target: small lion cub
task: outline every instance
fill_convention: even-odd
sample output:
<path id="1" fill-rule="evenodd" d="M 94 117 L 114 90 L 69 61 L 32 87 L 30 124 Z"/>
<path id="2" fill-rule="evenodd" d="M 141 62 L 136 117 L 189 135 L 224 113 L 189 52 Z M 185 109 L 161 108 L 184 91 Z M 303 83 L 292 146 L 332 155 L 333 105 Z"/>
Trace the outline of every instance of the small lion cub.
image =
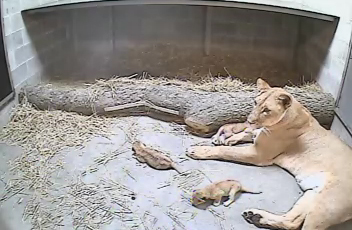
<path id="1" fill-rule="evenodd" d="M 181 172 L 178 166 L 167 156 L 158 150 L 147 147 L 146 145 L 139 141 L 137 141 L 133 143 L 132 148 L 136 157 L 137 160 L 141 163 L 145 163 L 151 167 L 155 169 L 161 170 L 168 169 L 175 169 L 178 173 L 182 173 Z"/>
<path id="2" fill-rule="evenodd" d="M 223 125 L 218 131 L 212 138 L 212 143 L 215 145 L 223 145 L 230 146 L 235 145 L 241 142 L 251 142 L 255 139 L 256 133 L 253 131 L 255 131 L 255 127 L 246 123 L 234 123 L 236 124 L 231 124 Z"/>
<path id="3" fill-rule="evenodd" d="M 259 194 L 262 192 L 253 192 L 247 189 L 243 188 L 239 181 L 233 180 L 226 180 L 224 181 L 223 181 L 211 184 L 202 189 L 196 190 L 193 191 L 192 198 L 192 204 L 196 206 L 198 205 L 206 202 L 206 199 L 209 199 L 214 200 L 213 205 L 215 206 L 219 206 L 221 202 L 222 198 L 228 196 L 229 198 L 225 203 L 224 201 L 224 206 L 228 206 L 234 202 L 235 201 L 235 197 L 238 192 L 244 192 L 254 194 Z"/>

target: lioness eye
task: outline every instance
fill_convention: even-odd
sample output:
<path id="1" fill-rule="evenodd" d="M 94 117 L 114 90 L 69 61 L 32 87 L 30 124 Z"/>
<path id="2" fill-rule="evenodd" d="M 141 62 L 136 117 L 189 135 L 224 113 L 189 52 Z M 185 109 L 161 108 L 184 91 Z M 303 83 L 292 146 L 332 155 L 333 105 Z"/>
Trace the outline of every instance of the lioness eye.
<path id="1" fill-rule="evenodd" d="M 269 108 L 264 108 L 263 113 L 270 113 L 271 110 L 267 109 Z"/>

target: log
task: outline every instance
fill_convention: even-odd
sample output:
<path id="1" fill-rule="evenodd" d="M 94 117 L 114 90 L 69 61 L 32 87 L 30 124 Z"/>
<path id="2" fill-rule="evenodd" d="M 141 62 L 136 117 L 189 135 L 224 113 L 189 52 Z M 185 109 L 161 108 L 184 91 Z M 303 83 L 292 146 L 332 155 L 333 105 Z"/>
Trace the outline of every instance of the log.
<path id="1" fill-rule="evenodd" d="M 40 84 L 36 86 L 28 86 L 24 88 L 24 92 L 29 102 L 33 104 L 38 108 L 44 110 L 60 110 L 79 113 L 86 115 L 91 115 L 95 113 L 99 115 L 110 116 L 125 116 L 144 115 L 163 120 L 171 121 L 186 124 L 192 132 L 201 136 L 210 136 L 221 126 L 229 123 L 244 122 L 247 116 L 253 108 L 253 100 L 258 92 L 255 90 L 239 90 L 227 93 L 219 92 L 209 92 L 187 88 L 171 84 L 166 85 L 150 84 L 133 84 L 127 83 L 115 84 L 113 88 L 101 88 L 100 90 L 84 85 L 64 85 L 56 83 L 54 84 Z M 334 99 L 330 94 L 308 87 L 286 87 L 286 90 L 290 92 L 298 101 L 304 105 L 321 124 L 327 128 L 331 125 L 334 114 Z"/>

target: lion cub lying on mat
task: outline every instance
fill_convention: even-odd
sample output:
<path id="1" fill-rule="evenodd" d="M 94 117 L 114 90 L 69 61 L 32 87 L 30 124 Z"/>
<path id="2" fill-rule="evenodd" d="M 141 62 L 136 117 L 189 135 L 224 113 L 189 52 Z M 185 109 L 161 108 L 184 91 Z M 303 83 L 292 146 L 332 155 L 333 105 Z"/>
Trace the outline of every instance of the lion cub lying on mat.
<path id="1" fill-rule="evenodd" d="M 197 206 L 198 205 L 206 202 L 207 198 L 208 199 L 214 200 L 213 205 L 215 206 L 219 206 L 223 197 L 227 197 L 228 195 L 229 199 L 225 202 L 224 201 L 224 206 L 228 206 L 234 202 L 235 201 L 235 197 L 238 192 L 244 192 L 254 194 L 259 194 L 262 192 L 253 192 L 247 189 L 243 188 L 241 184 L 237 181 L 233 180 L 226 180 L 224 181 L 223 181 L 211 184 L 202 189 L 196 190 L 193 191 L 192 198 L 192 204 Z"/>
<path id="2" fill-rule="evenodd" d="M 284 214 L 275 214 L 261 209 L 250 209 L 243 212 L 243 217 L 250 223 L 258 227 L 293 230 L 302 226 L 302 230 L 325 230 L 332 226 L 346 221 L 352 218 L 352 150 L 338 138 L 329 131 L 323 128 L 307 109 L 303 106 L 289 93 L 281 88 L 270 87 L 265 81 L 258 79 L 257 84 L 260 93 L 255 99 L 255 105 L 246 122 L 260 128 L 253 144 L 246 146 L 195 146 L 188 149 L 187 155 L 195 159 L 215 159 L 251 164 L 259 166 L 277 165 L 289 171 L 295 178 L 304 193 L 291 210 Z"/>

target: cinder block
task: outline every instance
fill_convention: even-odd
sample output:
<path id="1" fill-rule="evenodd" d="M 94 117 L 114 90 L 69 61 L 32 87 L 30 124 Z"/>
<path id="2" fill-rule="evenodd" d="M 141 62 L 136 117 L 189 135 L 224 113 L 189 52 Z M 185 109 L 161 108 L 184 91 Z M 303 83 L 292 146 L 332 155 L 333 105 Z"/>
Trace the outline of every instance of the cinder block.
<path id="1" fill-rule="evenodd" d="M 21 5 L 22 9 L 27 9 L 39 6 L 40 5 L 40 1 L 42 0 L 21 0 Z"/>
<path id="2" fill-rule="evenodd" d="M 5 44 L 3 44 L 7 47 L 7 51 L 12 51 L 22 46 L 23 44 L 23 42 L 22 31 L 20 30 L 18 31 L 6 36 L 5 39 Z"/>
<path id="3" fill-rule="evenodd" d="M 38 73 L 42 74 L 41 73 L 43 72 L 44 66 L 41 60 L 36 56 L 37 57 L 34 57 L 29 60 L 28 59 L 27 65 L 28 71 L 28 75 L 31 76 Z"/>
<path id="4" fill-rule="evenodd" d="M 45 4 L 58 2 L 58 0 L 41 0 L 40 3 L 40 5 L 44 5 Z"/>
<path id="5" fill-rule="evenodd" d="M 5 36 L 11 34 L 12 30 L 10 17 L 8 16 L 6 17 L 4 17 L 3 20 L 4 28 L 4 32 Z"/>
<path id="6" fill-rule="evenodd" d="M 331 93 L 332 96 L 336 99 L 338 91 L 342 76 L 340 75 L 337 76 L 330 72 L 330 70 L 324 67 L 323 67 L 317 79 L 318 84 L 323 88 L 325 92 Z"/>
<path id="7" fill-rule="evenodd" d="M 27 63 L 23 63 L 23 64 L 19 66 L 14 70 L 11 72 L 12 80 L 14 87 L 18 86 L 20 84 L 27 79 L 28 75 L 27 68 Z"/>
<path id="8" fill-rule="evenodd" d="M 28 32 L 28 31 L 26 27 L 22 30 L 20 31 L 22 31 L 23 45 L 25 45 L 32 42 L 32 39 L 29 33 Z"/>
<path id="9" fill-rule="evenodd" d="M 336 38 L 337 38 L 343 41 L 349 42 L 351 36 L 351 32 L 352 26 L 351 22 L 343 20 L 340 20 L 338 26 L 338 27 L 335 34 Z"/>
<path id="10" fill-rule="evenodd" d="M 39 74 L 35 74 L 31 76 L 27 76 L 29 77 L 27 78 L 18 85 L 15 87 L 15 91 L 18 92 L 19 92 L 19 90 L 25 86 L 30 85 L 35 85 L 39 83 L 40 83 L 41 79 L 42 79 L 42 75 L 38 73 Z"/>
<path id="11" fill-rule="evenodd" d="M 34 49 L 33 44 L 30 43 L 30 44 L 25 45 L 16 50 L 15 51 L 15 57 L 16 65 L 20 65 L 36 55 L 37 54 L 35 48 Z"/>
<path id="12" fill-rule="evenodd" d="M 335 38 L 332 42 L 329 49 L 334 55 L 334 57 L 340 59 L 340 61 L 341 61 L 345 62 L 347 58 L 348 48 L 349 48 L 348 43 L 348 42 L 343 41 L 339 39 Z"/>
<path id="13" fill-rule="evenodd" d="M 16 70 L 17 65 L 16 64 L 14 51 L 9 51 L 8 53 L 7 51 L 8 63 L 11 71 L 13 71 L 15 68 Z"/>
<path id="14" fill-rule="evenodd" d="M 341 61 L 337 58 L 332 58 L 331 61 L 329 68 L 329 71 L 331 75 L 336 76 L 341 76 L 338 78 L 341 78 L 344 70 L 345 64 L 346 63 Z"/>
<path id="15" fill-rule="evenodd" d="M 23 18 L 22 17 L 21 13 L 17 13 L 10 16 L 10 18 L 11 32 L 14 32 L 23 28 L 24 26 Z"/>
<path id="16" fill-rule="evenodd" d="M 3 0 L 3 15 L 5 16 L 20 12 L 21 8 L 20 0 Z"/>

